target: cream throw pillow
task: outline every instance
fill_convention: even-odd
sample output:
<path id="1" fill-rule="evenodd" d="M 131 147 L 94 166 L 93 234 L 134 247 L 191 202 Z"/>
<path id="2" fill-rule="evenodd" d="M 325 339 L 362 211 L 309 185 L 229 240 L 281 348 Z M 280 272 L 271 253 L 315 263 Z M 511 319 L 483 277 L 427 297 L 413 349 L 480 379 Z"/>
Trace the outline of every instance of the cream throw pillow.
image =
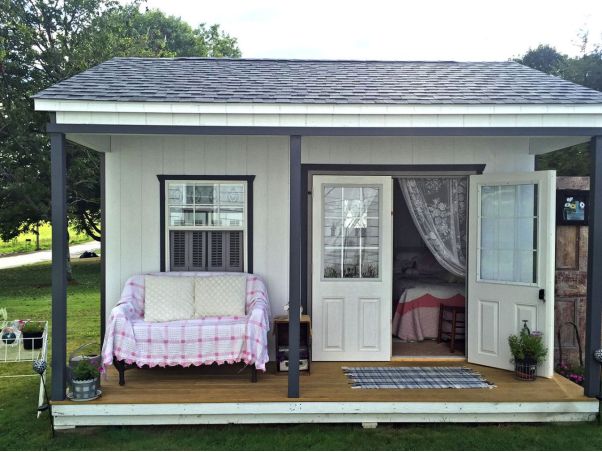
<path id="1" fill-rule="evenodd" d="M 246 285 L 247 279 L 246 275 L 216 275 L 216 276 L 195 277 L 195 317 L 218 316 L 245 316 L 246 290 Z"/>
<path id="2" fill-rule="evenodd" d="M 145 278 L 145 305 L 144 320 L 147 322 L 165 322 L 179 320 L 186 320 L 194 318 L 194 277 L 157 276 L 147 275 Z"/>

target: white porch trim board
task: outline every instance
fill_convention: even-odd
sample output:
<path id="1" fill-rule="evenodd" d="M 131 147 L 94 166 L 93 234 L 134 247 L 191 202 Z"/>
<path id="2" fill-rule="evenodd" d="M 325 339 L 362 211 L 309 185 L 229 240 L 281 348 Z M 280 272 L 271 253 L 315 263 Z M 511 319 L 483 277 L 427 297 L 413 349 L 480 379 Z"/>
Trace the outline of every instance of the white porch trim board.
<path id="1" fill-rule="evenodd" d="M 308 402 L 232 403 L 150 404 L 55 404 L 52 409 L 56 430 L 81 426 L 128 425 L 240 424 L 341 423 L 428 423 L 452 422 L 471 423 L 496 422 L 581 422 L 594 420 L 598 411 L 598 402 L 594 400 L 574 402 L 537 402 L 533 403 L 511 402 L 486 402 Z"/>
<path id="2" fill-rule="evenodd" d="M 56 121 L 60 124 L 164 125 L 199 126 L 326 127 L 559 127 L 602 127 L 602 106 L 569 104 L 553 105 L 359 105 L 322 104 L 215 103 L 139 102 L 82 101 L 43 99 L 35 99 L 35 110 L 56 112 Z"/>
<path id="3" fill-rule="evenodd" d="M 36 110 L 60 112 L 73 111 L 99 112 L 164 113 L 209 113 L 266 114 L 408 114 L 538 114 L 568 113 L 602 114 L 602 105 L 596 104 L 487 104 L 457 105 L 433 104 L 428 105 L 410 104 L 405 105 L 395 104 L 315 104 L 215 102 L 207 103 L 150 101 L 142 102 L 128 101 L 70 100 L 48 99 L 34 99 Z"/>
<path id="4" fill-rule="evenodd" d="M 460 114 L 452 115 L 437 113 L 420 115 L 412 114 L 382 114 L 378 115 L 368 114 L 247 114 L 229 113 L 206 113 L 198 114 L 164 113 L 80 112 L 59 112 L 57 114 L 57 123 L 62 124 L 146 125 L 161 126 L 249 126 L 272 127 L 602 127 L 602 120 L 599 114 Z"/>

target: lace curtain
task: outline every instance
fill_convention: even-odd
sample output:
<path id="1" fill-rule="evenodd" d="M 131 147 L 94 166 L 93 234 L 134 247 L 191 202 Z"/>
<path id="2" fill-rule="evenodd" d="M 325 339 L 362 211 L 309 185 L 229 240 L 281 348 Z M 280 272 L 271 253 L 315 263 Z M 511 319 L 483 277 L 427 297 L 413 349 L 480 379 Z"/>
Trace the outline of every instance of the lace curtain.
<path id="1" fill-rule="evenodd" d="M 436 178 L 399 178 L 399 184 L 415 225 L 428 248 L 440 264 L 447 270 L 455 275 L 464 277 L 466 273 L 466 249 L 467 177 L 438 177 Z"/>

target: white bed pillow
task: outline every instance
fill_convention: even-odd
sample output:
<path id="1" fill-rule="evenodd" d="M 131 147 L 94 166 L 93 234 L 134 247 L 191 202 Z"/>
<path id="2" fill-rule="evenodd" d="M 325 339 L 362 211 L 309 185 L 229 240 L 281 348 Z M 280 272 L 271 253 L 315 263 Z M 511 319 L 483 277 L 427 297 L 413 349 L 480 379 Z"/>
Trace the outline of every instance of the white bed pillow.
<path id="1" fill-rule="evenodd" d="M 163 322 L 192 319 L 194 316 L 194 277 L 159 276 L 147 275 L 145 278 L 145 299 L 144 320 L 147 322 Z"/>
<path id="2" fill-rule="evenodd" d="M 245 316 L 246 290 L 246 285 L 247 279 L 246 275 L 215 275 L 215 276 L 195 277 L 195 317 L 222 316 Z"/>

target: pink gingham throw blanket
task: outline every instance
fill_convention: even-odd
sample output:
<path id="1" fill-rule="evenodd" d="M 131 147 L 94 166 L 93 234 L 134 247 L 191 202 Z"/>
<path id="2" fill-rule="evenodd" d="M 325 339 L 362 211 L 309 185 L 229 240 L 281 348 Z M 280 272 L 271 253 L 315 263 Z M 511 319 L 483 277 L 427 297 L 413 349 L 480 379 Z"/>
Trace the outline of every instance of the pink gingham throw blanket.
<path id="1" fill-rule="evenodd" d="M 270 307 L 267 291 L 264 283 L 257 275 L 247 274 L 246 299 L 246 317 L 208 317 L 188 320 L 167 322 L 144 322 L 144 275 L 138 275 L 128 278 L 118 303 L 111 312 L 105 336 L 102 353 L 103 363 L 105 367 L 113 362 L 113 356 L 130 364 L 134 363 L 139 366 L 193 366 L 242 362 L 265 371 L 265 366 L 269 359 L 268 352 L 268 332 L 270 328 Z M 206 272 L 166 272 L 162 273 L 148 273 L 152 275 L 179 276 L 187 277 L 219 275 L 224 273 Z"/>

